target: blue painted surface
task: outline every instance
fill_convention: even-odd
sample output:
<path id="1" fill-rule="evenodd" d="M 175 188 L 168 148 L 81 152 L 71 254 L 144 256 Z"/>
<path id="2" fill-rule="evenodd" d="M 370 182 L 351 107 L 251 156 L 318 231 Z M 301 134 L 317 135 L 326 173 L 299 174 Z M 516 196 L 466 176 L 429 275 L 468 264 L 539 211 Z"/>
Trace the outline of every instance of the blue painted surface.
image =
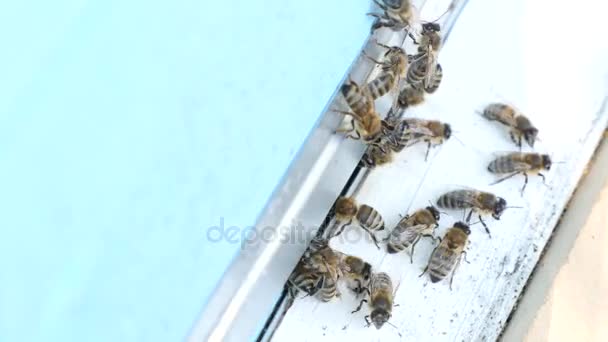
<path id="1" fill-rule="evenodd" d="M 274 0 L 217 2 L 176 0 L 171 2 L 88 0 L 32 1 L 4 1 L 0 6 L 0 40 L 4 49 L 0 57 L 0 213 L 0 341 L 174 341 L 185 337 L 219 278 L 239 248 L 239 242 L 208 242 L 205 228 L 219 224 L 222 216 L 226 227 L 252 225 L 368 34 L 370 20 L 363 15 L 369 10 L 369 1 Z"/>

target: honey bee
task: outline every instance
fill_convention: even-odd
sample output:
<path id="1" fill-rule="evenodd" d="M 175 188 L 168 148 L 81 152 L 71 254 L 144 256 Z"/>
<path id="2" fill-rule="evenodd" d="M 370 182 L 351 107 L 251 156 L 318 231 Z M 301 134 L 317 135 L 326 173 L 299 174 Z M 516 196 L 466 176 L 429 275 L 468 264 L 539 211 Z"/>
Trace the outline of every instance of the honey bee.
<path id="1" fill-rule="evenodd" d="M 508 105 L 501 103 L 492 103 L 485 107 L 482 113 L 483 116 L 489 120 L 493 121 L 497 121 L 511 128 L 510 135 L 512 141 L 521 148 L 522 144 L 522 136 L 531 148 L 533 147 L 538 134 L 538 129 L 533 126 L 529 119 L 514 108 Z"/>
<path id="2" fill-rule="evenodd" d="M 364 260 L 358 257 L 344 254 L 340 264 L 343 276 L 350 282 L 349 288 L 358 294 L 362 294 L 369 285 L 371 279 L 372 271 L 371 265 Z"/>
<path id="3" fill-rule="evenodd" d="M 447 275 L 451 273 L 450 284 L 450 289 L 452 289 L 452 284 L 454 275 L 462 257 L 466 253 L 464 250 L 467 244 L 470 233 L 470 229 L 468 225 L 462 222 L 456 222 L 453 227 L 448 230 L 441 242 L 432 253 L 428 264 L 423 272 L 420 276 L 424 275 L 428 271 L 432 283 L 436 283 L 444 279 Z"/>
<path id="4" fill-rule="evenodd" d="M 290 295 L 295 298 L 296 294 L 298 290 L 302 291 L 310 296 L 315 296 L 318 291 L 320 290 L 323 285 L 323 275 L 316 271 L 308 268 L 304 262 L 300 261 L 290 276 L 288 280 L 289 288 Z"/>
<path id="5" fill-rule="evenodd" d="M 369 299 L 363 299 L 358 306 L 352 313 L 355 313 L 361 310 L 363 303 L 368 303 L 371 310 L 371 314 L 364 317 L 368 328 L 372 324 L 378 329 L 382 328 L 383 325 L 387 323 L 396 328 L 396 327 L 388 322 L 391 318 L 394 299 L 393 285 L 390 276 L 387 274 L 382 272 L 373 274 L 370 287 L 367 291 L 369 295 Z"/>
<path id="6" fill-rule="evenodd" d="M 350 116 L 355 119 L 351 122 L 351 128 L 338 130 L 337 132 L 348 132 L 347 137 L 357 140 L 362 138 L 367 143 L 374 143 L 381 139 L 384 132 L 384 125 L 382 119 L 375 110 L 374 100 L 366 90 L 361 89 L 354 81 L 350 80 L 342 86 L 341 91 L 346 101 L 352 112 L 334 110 L 335 112 Z M 354 131 L 356 136 L 349 135 Z"/>
<path id="7" fill-rule="evenodd" d="M 406 85 L 401 91 L 398 97 L 398 103 L 401 108 L 405 109 L 412 106 L 415 106 L 424 102 L 424 93 L 423 89 L 410 85 Z"/>
<path id="8" fill-rule="evenodd" d="M 344 229 L 356 220 L 361 228 L 369 234 L 377 248 L 380 249 L 377 239 L 373 232 L 384 230 L 385 226 L 383 219 L 379 212 L 370 206 L 364 204 L 359 206 L 352 197 L 341 197 L 336 201 L 335 210 L 337 222 L 344 223 L 339 230 L 334 236 L 340 235 Z"/>
<path id="9" fill-rule="evenodd" d="M 381 2 L 374 0 L 375 3 L 383 10 L 383 14 L 371 13 L 369 15 L 377 18 L 372 27 L 372 32 L 379 28 L 384 27 L 390 28 L 394 31 L 399 31 L 405 29 L 409 29 L 414 18 L 414 12 L 412 8 L 410 0 L 380 0 Z"/>
<path id="10" fill-rule="evenodd" d="M 384 148 L 379 147 L 378 145 L 369 145 L 365 153 L 362 158 L 361 162 L 363 166 L 369 168 L 373 168 L 387 164 L 393 161 L 393 154 L 389 147 L 384 144 Z"/>
<path id="11" fill-rule="evenodd" d="M 470 189 L 463 189 L 459 190 L 451 191 L 440 196 L 437 202 L 437 206 L 441 208 L 452 209 L 465 209 L 463 210 L 471 209 L 465 221 L 469 224 L 473 212 L 476 212 L 480 221 L 484 227 L 487 233 L 491 238 L 491 234 L 486 224 L 482 219 L 482 215 L 491 215 L 494 219 L 499 220 L 502 214 L 507 207 L 507 203 L 506 200 L 491 193 Z"/>
<path id="12" fill-rule="evenodd" d="M 410 216 L 405 216 L 392 231 L 388 238 L 387 248 L 387 252 L 391 254 L 398 253 L 410 247 L 411 245 L 410 259 L 413 264 L 413 254 L 416 245 L 422 237 L 430 237 L 435 241 L 434 231 L 439 226 L 438 222 L 440 218 L 440 213 L 434 206 L 430 206 L 423 209 L 420 209 Z"/>
<path id="13" fill-rule="evenodd" d="M 342 269 L 342 260 L 344 256 L 342 253 L 335 251 L 328 245 L 319 245 L 320 248 L 307 251 L 299 263 L 303 266 L 298 265 L 292 283 L 297 285 L 296 288 L 304 290 L 308 295 L 315 295 L 316 298 L 324 302 L 328 302 L 335 297 L 339 297 L 340 293 L 337 287 L 338 280 L 343 276 Z"/>
<path id="14" fill-rule="evenodd" d="M 387 49 L 382 61 L 378 61 L 368 56 L 366 57 L 382 67 L 382 72 L 374 79 L 367 84 L 367 91 L 373 99 L 379 98 L 397 87 L 401 78 L 405 76 L 408 64 L 408 56 L 402 48 L 397 46 L 389 46 L 378 43 L 377 44 Z"/>
<path id="15" fill-rule="evenodd" d="M 432 68 L 429 68 L 428 60 L 422 56 L 417 56 L 415 59 L 407 70 L 406 77 L 406 82 L 413 87 L 422 89 L 429 94 L 434 93 L 438 88 L 442 80 L 443 72 L 439 63 L 432 64 Z"/>
<path id="16" fill-rule="evenodd" d="M 427 144 L 427 150 L 425 156 L 425 162 L 428 158 L 428 155 L 431 147 L 442 143 L 450 138 L 452 133 L 451 127 L 449 124 L 434 120 L 427 120 L 415 118 L 407 118 L 402 120 L 391 133 L 390 145 L 393 150 L 397 152 L 401 151 L 403 148 L 411 146 L 421 141 L 426 142 Z"/>
<path id="17" fill-rule="evenodd" d="M 550 170 L 552 163 L 550 156 L 545 154 L 512 152 L 498 157 L 488 165 L 488 170 L 493 173 L 498 174 L 510 174 L 491 184 L 496 184 L 501 182 L 518 174 L 523 174 L 525 178 L 524 184 L 521 190 L 522 196 L 528 182 L 528 174 L 537 174 L 545 181 L 545 176 L 540 172 L 543 170 Z"/>
<path id="18" fill-rule="evenodd" d="M 341 296 L 337 286 L 338 278 L 336 274 L 326 273 L 322 277 L 322 282 L 320 287 L 318 291 L 315 295 L 316 298 L 323 302 L 330 302 L 333 298 Z"/>

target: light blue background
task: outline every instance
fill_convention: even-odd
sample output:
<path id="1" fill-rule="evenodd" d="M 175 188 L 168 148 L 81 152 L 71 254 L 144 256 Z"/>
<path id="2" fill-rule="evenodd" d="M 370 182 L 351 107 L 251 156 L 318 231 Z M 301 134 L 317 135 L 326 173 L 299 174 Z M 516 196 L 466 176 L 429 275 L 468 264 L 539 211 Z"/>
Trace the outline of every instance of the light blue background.
<path id="1" fill-rule="evenodd" d="M 370 6 L 368 0 L 164 1 L 83 0 L 35 1 L 3 1 L 0 7 L 0 161 L 0 341 L 175 341 L 185 337 L 215 285 L 239 247 L 238 243 L 209 243 L 205 228 L 217 225 L 224 216 L 226 226 L 247 227 L 254 222 L 363 43 L 371 22 L 365 15 Z"/>

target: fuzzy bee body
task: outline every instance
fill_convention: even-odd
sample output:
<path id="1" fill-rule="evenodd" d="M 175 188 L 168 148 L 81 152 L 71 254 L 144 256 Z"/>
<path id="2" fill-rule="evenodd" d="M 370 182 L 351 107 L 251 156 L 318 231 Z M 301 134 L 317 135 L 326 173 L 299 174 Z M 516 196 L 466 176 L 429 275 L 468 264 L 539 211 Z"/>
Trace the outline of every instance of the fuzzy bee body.
<path id="1" fill-rule="evenodd" d="M 510 136 L 512 140 L 517 146 L 521 147 L 522 143 L 522 138 L 532 147 L 533 147 L 538 134 L 538 129 L 534 127 L 528 118 L 520 113 L 514 107 L 501 103 L 492 103 L 485 107 L 482 114 L 486 119 L 499 122 L 502 124 L 511 128 Z"/>
<path id="2" fill-rule="evenodd" d="M 369 168 L 373 168 L 387 164 L 393 161 L 393 155 L 389 145 L 385 143 L 382 148 L 376 145 L 369 145 L 361 161 L 363 166 Z"/>
<path id="3" fill-rule="evenodd" d="M 372 32 L 381 27 L 386 27 L 396 31 L 407 29 L 411 26 L 411 22 L 414 14 L 412 8 L 410 0 L 380 0 L 381 2 L 374 0 L 375 3 L 383 10 L 383 14 L 369 14 L 377 18 L 372 27 Z"/>
<path id="4" fill-rule="evenodd" d="M 452 132 L 449 124 L 434 120 L 428 120 L 413 118 L 406 118 L 401 120 L 395 127 L 391 134 L 391 147 L 394 151 L 399 152 L 404 148 L 415 144 L 421 141 L 427 143 L 427 150 L 425 156 L 425 161 L 428 157 L 431 146 L 442 144 L 446 140 L 450 138 Z"/>
<path id="5" fill-rule="evenodd" d="M 378 44 L 387 49 L 382 61 L 372 60 L 381 66 L 382 70 L 378 76 L 367 84 L 367 91 L 374 100 L 381 97 L 394 89 L 398 87 L 400 79 L 406 75 L 406 71 L 408 64 L 408 56 L 401 47 L 393 46 L 387 46 L 382 44 Z"/>
<path id="6" fill-rule="evenodd" d="M 336 218 L 339 223 L 343 223 L 337 233 L 332 236 L 340 235 L 345 228 L 355 220 L 356 220 L 359 226 L 368 233 L 377 247 L 380 248 L 373 232 L 383 230 L 384 228 L 384 221 L 380 213 L 371 206 L 363 204 L 359 206 L 356 203 L 353 198 L 341 197 L 336 201 Z"/>
<path id="7" fill-rule="evenodd" d="M 443 239 L 433 252 L 430 258 L 425 272 L 428 271 L 432 283 L 436 283 L 442 280 L 452 272 L 452 276 L 450 280 L 450 289 L 452 284 L 454 274 L 468 241 L 468 237 L 470 234 L 470 230 L 468 225 L 462 222 L 456 222 L 454 226 L 447 231 Z"/>
<path id="8" fill-rule="evenodd" d="M 492 184 L 496 184 L 501 182 L 518 174 L 522 174 L 526 177 L 521 191 L 522 195 L 528 182 L 528 174 L 537 174 L 545 181 L 544 175 L 540 172 L 543 170 L 550 170 L 552 163 L 550 156 L 545 154 L 513 152 L 498 157 L 488 165 L 488 170 L 493 173 L 498 174 L 510 174 L 505 177 L 500 179 Z"/>
<path id="9" fill-rule="evenodd" d="M 387 252 L 391 254 L 398 253 L 412 246 L 412 250 L 410 256 L 412 259 L 415 246 L 422 237 L 426 236 L 434 238 L 434 232 L 438 225 L 438 221 L 440 218 L 440 214 L 435 207 L 430 206 L 430 207 L 416 211 L 413 215 L 404 217 L 393 230 L 389 236 L 387 246 Z"/>
<path id="10" fill-rule="evenodd" d="M 360 206 L 356 217 L 360 225 L 364 228 L 371 231 L 379 231 L 384 229 L 384 222 L 382 217 L 379 212 L 370 206 L 364 204 Z"/>
<path id="11" fill-rule="evenodd" d="M 435 70 L 434 75 L 428 84 L 424 83 L 424 91 L 427 93 L 431 94 L 435 92 L 439 87 L 441 83 L 443 77 L 443 73 L 441 65 L 437 62 Z"/>
<path id="12" fill-rule="evenodd" d="M 401 91 L 398 97 L 398 103 L 400 107 L 405 109 L 412 106 L 415 106 L 424 102 L 424 90 L 410 85 L 406 85 Z"/>
<path id="13" fill-rule="evenodd" d="M 507 205 L 506 201 L 502 198 L 488 192 L 470 189 L 462 189 L 460 190 L 451 191 L 442 195 L 437 201 L 437 206 L 441 208 L 450 209 L 465 209 L 463 210 L 471 209 L 466 221 L 468 223 L 474 211 L 478 214 L 479 219 L 489 236 L 490 232 L 481 215 L 491 215 L 494 219 L 499 220 Z"/>
<path id="14" fill-rule="evenodd" d="M 288 280 L 288 284 L 290 285 L 290 290 L 291 294 L 295 297 L 295 292 L 292 290 L 299 290 L 305 292 L 307 295 L 312 296 L 316 295 L 316 294 L 322 286 L 323 281 L 323 277 L 321 273 L 315 271 L 307 268 L 303 263 L 299 263 L 295 270 L 290 276 Z"/>
<path id="15" fill-rule="evenodd" d="M 369 295 L 369 299 L 363 299 L 356 310 L 352 313 L 360 311 L 364 302 L 368 302 L 369 307 L 371 311 L 370 315 L 364 317 L 369 328 L 372 324 L 379 330 L 384 324 L 388 322 L 392 315 L 394 296 L 392 280 L 388 274 L 381 272 L 372 275 L 370 286 L 368 290 Z"/>
<path id="16" fill-rule="evenodd" d="M 406 82 L 411 85 L 415 86 L 423 82 L 427 74 L 427 61 L 423 56 L 417 55 L 414 57 L 414 61 L 410 65 L 407 71 L 406 76 Z"/>
<path id="17" fill-rule="evenodd" d="M 322 279 L 322 283 L 318 291 L 315 296 L 322 302 L 327 302 L 331 301 L 334 297 L 340 297 L 340 293 L 337 287 L 338 278 L 331 274 L 328 273 L 323 275 Z"/>
<path id="18" fill-rule="evenodd" d="M 381 118 L 375 110 L 374 100 L 369 92 L 367 87 L 362 88 L 355 82 L 350 80 L 341 87 L 341 92 L 347 104 L 352 112 L 335 111 L 343 114 L 348 115 L 353 117 L 352 125 L 351 129 L 341 130 L 349 133 L 347 137 L 355 139 L 363 138 L 366 143 L 373 143 L 379 140 L 383 133 L 383 123 Z M 352 137 L 350 133 L 354 131 L 357 135 Z"/>
<path id="19" fill-rule="evenodd" d="M 349 282 L 349 286 L 355 293 L 359 294 L 363 293 L 366 288 L 368 288 L 372 273 L 372 266 L 361 258 L 349 255 L 345 255 L 341 262 L 341 270 L 343 275 Z"/>

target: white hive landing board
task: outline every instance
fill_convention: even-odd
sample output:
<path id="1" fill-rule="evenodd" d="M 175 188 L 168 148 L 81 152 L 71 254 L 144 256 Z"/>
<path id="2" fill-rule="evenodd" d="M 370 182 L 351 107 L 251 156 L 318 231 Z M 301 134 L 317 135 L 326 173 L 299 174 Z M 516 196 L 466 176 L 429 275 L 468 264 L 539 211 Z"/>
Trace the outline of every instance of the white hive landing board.
<path id="1" fill-rule="evenodd" d="M 462 263 L 455 276 L 452 291 L 446 281 L 432 285 L 427 276 L 419 278 L 434 247 L 430 240 L 423 240 L 417 245 L 412 265 L 407 254 L 388 255 L 367 240 L 335 239 L 330 242 L 335 249 L 365 258 L 378 271 L 388 272 L 398 286 L 391 323 L 398 327 L 401 337 L 387 324 L 380 330 L 365 327 L 364 316 L 370 313 L 365 305 L 360 313 L 350 314 L 359 302 L 344 288 L 341 297 L 326 305 L 311 298 L 297 299 L 274 335 L 273 341 L 493 341 L 498 337 L 599 140 L 607 123 L 606 97 L 608 93 L 608 74 L 606 40 L 593 38 L 608 32 L 593 1 L 585 1 L 574 8 L 568 1 L 559 6 L 553 1 L 526 1 L 472 0 L 465 8 L 439 58 L 444 70 L 444 80 L 436 94 L 429 96 L 426 103 L 406 112 L 405 116 L 444 120 L 452 125 L 455 137 L 431 151 L 428 162 L 424 161 L 425 145 L 419 144 L 402 152 L 392 164 L 372 171 L 357 196 L 358 202 L 371 205 L 382 213 L 389 229 L 395 226 L 400 216 L 425 206 L 447 190 L 459 185 L 490 191 L 506 199 L 509 205 L 524 207 L 505 211 L 500 221 L 486 218 L 493 236 L 490 240 L 480 225 L 473 226 L 468 251 L 469 264 Z M 524 178 L 519 176 L 496 185 L 489 186 L 496 178 L 485 170 L 495 151 L 516 151 L 504 128 L 484 120 L 475 113 L 491 101 L 507 101 L 523 111 L 541 131 L 534 151 L 549 153 L 557 163 L 547 174 L 547 187 L 536 177 L 531 177 L 524 196 L 519 195 Z M 441 237 L 451 224 L 462 217 L 461 213 L 449 211 L 450 216 L 443 214 L 437 234 Z M 355 226 L 347 229 L 344 236 L 361 236 L 359 228 Z M 580 35 L 583 31 L 594 33 L 588 36 Z M 386 100 L 379 107 L 386 108 Z"/>

